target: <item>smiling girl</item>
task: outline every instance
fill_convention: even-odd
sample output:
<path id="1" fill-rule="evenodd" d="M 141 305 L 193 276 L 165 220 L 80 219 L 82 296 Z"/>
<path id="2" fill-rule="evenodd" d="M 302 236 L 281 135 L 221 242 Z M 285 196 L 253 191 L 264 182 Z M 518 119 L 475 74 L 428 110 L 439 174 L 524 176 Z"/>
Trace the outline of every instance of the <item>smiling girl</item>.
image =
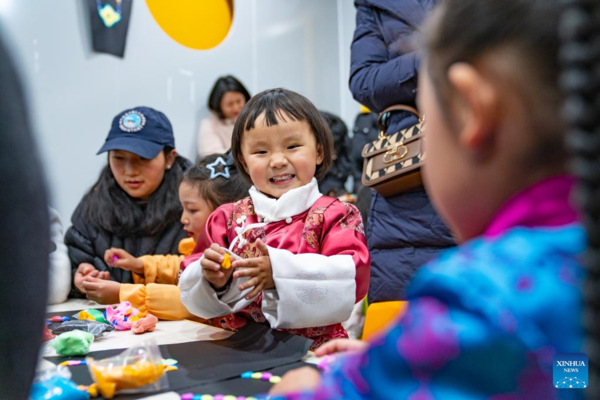
<path id="1" fill-rule="evenodd" d="M 236 313 L 236 326 L 242 318 L 269 323 L 272 328 L 283 329 L 315 340 L 312 347 L 336 337 L 348 337 L 340 322 L 347 320 L 356 302 L 364 297 L 368 287 L 370 262 L 360 215 L 355 207 L 319 193 L 317 180 L 322 179 L 332 163 L 332 138 L 327 124 L 311 102 L 299 94 L 283 89 L 271 89 L 254 96 L 243 109 L 236 123 L 232 139 L 232 153 L 241 174 L 253 183 L 249 197 L 218 208 L 208 219 L 205 234 L 200 239 L 196 253 L 183 262 L 184 271 L 180 280 L 183 304 L 194 314 L 206 319 Z M 227 252 L 235 259 L 231 268 L 225 269 L 221 265 Z"/>

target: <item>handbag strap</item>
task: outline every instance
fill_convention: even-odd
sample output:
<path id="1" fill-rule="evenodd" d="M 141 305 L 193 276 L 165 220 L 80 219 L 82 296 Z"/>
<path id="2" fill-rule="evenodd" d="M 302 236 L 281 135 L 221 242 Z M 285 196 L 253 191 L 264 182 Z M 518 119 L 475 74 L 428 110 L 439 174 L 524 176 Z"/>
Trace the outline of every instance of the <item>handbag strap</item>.
<path id="1" fill-rule="evenodd" d="M 410 106 L 398 104 L 399 105 L 393 105 L 387 108 L 380 113 L 378 119 L 378 126 L 380 131 L 379 135 L 379 139 L 383 139 L 386 135 L 385 130 L 383 126 L 383 121 L 388 113 L 394 111 L 404 111 L 412 113 L 417 116 L 418 119 L 421 120 L 421 116 L 419 112 L 414 108 Z"/>

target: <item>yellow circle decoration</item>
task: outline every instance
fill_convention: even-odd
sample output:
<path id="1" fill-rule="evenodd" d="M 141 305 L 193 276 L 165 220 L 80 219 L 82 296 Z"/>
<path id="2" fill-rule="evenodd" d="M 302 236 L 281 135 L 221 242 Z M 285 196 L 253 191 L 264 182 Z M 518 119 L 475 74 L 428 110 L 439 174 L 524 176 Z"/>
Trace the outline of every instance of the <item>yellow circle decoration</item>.
<path id="1" fill-rule="evenodd" d="M 224 40 L 230 30 L 233 18 L 233 0 L 146 0 L 149 10 L 160 27 L 167 35 L 180 44 L 193 49 L 202 50 L 214 48 Z"/>

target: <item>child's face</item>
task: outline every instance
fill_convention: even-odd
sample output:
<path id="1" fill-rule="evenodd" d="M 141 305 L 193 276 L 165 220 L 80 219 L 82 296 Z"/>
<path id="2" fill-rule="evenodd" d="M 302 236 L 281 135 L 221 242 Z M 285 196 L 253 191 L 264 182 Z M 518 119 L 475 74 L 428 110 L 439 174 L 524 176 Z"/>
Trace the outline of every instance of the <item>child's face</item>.
<path id="1" fill-rule="evenodd" d="M 241 146 L 242 162 L 255 187 L 263 193 L 272 197 L 278 198 L 289 190 L 303 186 L 309 183 L 315 175 L 316 167 L 323 162 L 322 148 L 317 145 L 315 137 L 307 123 L 303 121 L 295 121 L 285 115 L 286 121 L 280 118 L 277 125 L 266 126 L 263 113 L 256 121 L 255 128 L 243 133 Z"/>
<path id="2" fill-rule="evenodd" d="M 144 200 L 148 199 L 161 184 L 166 170 L 170 164 L 162 151 L 154 159 L 145 159 L 136 154 L 127 151 L 117 150 L 111 150 L 109 153 L 109 165 L 115 179 L 120 187 L 131 197 Z"/>
<path id="3" fill-rule="evenodd" d="M 246 103 L 245 96 L 239 92 L 229 91 L 224 94 L 221 100 L 220 104 L 220 108 L 222 113 L 227 119 L 236 120 L 239 114 Z"/>
<path id="4" fill-rule="evenodd" d="M 214 209 L 205 201 L 199 197 L 198 189 L 183 181 L 179 187 L 179 197 L 183 210 L 181 222 L 184 226 L 184 230 L 188 232 L 188 236 L 194 238 L 195 242 L 198 242 L 199 236 L 203 231 L 207 220 Z"/>

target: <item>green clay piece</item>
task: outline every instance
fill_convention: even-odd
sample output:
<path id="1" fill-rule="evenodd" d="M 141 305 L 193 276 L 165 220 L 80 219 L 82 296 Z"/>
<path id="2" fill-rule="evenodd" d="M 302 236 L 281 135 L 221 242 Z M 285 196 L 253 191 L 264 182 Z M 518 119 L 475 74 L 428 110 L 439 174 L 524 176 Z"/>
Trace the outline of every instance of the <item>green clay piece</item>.
<path id="1" fill-rule="evenodd" d="M 85 355 L 89 352 L 89 348 L 95 337 L 90 333 L 79 330 L 73 330 L 75 331 L 66 332 L 61 334 L 51 341 L 51 345 L 56 350 L 57 354 L 65 356 L 81 356 Z"/>
<path id="2" fill-rule="evenodd" d="M 102 311 L 95 309 L 87 309 L 89 310 L 85 310 L 98 322 L 105 323 L 105 324 L 109 324 L 109 322 L 104 318 L 104 314 Z"/>

